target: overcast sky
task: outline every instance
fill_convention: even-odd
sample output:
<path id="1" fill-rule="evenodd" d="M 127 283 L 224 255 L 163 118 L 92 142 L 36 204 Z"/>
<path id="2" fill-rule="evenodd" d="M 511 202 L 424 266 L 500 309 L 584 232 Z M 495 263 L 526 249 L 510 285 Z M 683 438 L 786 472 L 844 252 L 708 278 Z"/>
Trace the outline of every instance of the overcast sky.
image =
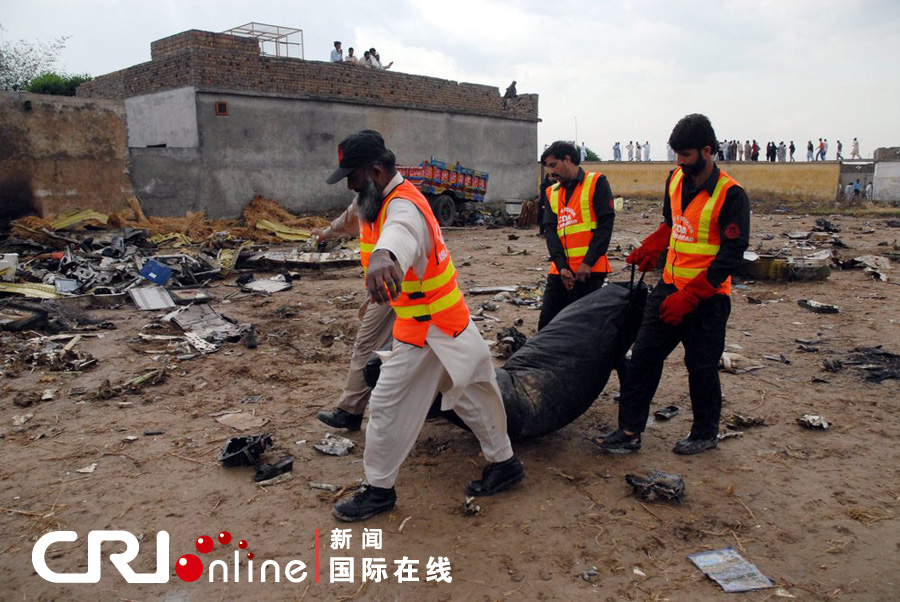
<path id="1" fill-rule="evenodd" d="M 584 141 L 604 159 L 610 159 L 612 142 L 650 141 L 653 159 L 665 158 L 665 142 L 675 122 L 688 112 L 703 112 L 711 118 L 719 139 L 794 140 L 803 158 L 806 140 L 828 137 L 832 159 L 837 138 L 844 142 L 847 157 L 851 138 L 858 137 L 863 156 L 870 157 L 876 147 L 900 145 L 900 2 L 896 0 L 659 0 L 631 1 L 455 0 L 451 3 L 419 0 L 332 1 L 144 0 L 0 0 L 0 34 L 6 40 L 49 41 L 61 36 L 70 36 L 58 66 L 67 73 L 103 74 L 150 60 L 150 42 L 189 29 L 221 31 L 253 21 L 303 29 L 306 60 L 327 60 L 334 39 L 359 49 L 376 46 L 385 62 L 394 61 L 393 70 L 497 86 L 502 92 L 514 78 L 519 92 L 540 94 L 539 150 L 555 139 L 575 139 Z"/>

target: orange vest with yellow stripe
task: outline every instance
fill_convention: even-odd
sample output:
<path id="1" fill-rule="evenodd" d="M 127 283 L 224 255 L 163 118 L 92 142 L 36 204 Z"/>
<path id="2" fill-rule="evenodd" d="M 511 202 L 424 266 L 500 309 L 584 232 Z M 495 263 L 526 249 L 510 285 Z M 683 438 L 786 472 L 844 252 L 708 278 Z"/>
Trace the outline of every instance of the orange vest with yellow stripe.
<path id="1" fill-rule="evenodd" d="M 379 238 L 390 202 L 398 196 L 415 204 L 424 217 L 435 245 L 429 254 L 424 275 L 421 279 L 415 274 L 412 267 L 408 269 L 403 279 L 401 292 L 397 299 L 390 301 L 396 315 L 392 335 L 396 340 L 420 347 L 424 346 L 429 327 L 432 323 L 450 336 L 457 336 L 468 326 L 470 319 L 469 311 L 457 283 L 457 272 L 445 244 L 438 224 L 426 199 L 412 184 L 405 180 L 384 199 L 377 221 L 373 225 L 360 219 L 361 263 L 367 272 L 371 254 Z"/>
<path id="2" fill-rule="evenodd" d="M 597 218 L 592 201 L 597 183 L 602 174 L 586 172 L 582 181 L 578 184 L 567 203 L 565 197 L 565 189 L 557 183 L 546 189 L 545 193 L 548 200 L 550 210 L 557 216 L 557 233 L 565 251 L 570 270 L 577 271 L 587 253 L 593 233 L 597 226 Z M 591 272 L 608 273 L 611 267 L 605 254 L 592 265 Z M 549 273 L 558 275 L 559 271 L 555 263 L 551 262 Z"/>
<path id="3" fill-rule="evenodd" d="M 663 277 L 664 282 L 675 285 L 679 290 L 701 272 L 708 269 L 719 250 L 721 242 L 720 235 L 719 217 L 728 189 L 739 184 L 724 172 L 720 170 L 719 177 L 712 195 L 702 189 L 683 212 L 682 207 L 682 195 L 684 174 L 680 167 L 672 173 L 669 185 L 669 192 L 673 225 Z M 728 277 L 716 290 L 721 294 L 730 295 L 732 278 Z"/>

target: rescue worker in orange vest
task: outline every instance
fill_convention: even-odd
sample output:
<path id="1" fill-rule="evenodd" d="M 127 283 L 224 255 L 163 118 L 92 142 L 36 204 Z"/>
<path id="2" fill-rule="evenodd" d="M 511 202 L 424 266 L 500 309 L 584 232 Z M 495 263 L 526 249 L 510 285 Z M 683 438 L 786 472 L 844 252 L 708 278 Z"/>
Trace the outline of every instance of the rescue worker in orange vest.
<path id="1" fill-rule="evenodd" d="M 692 114 L 680 119 L 668 140 L 676 154 L 678 167 L 670 173 L 666 183 L 663 222 L 626 260 L 644 272 L 653 269 L 662 253 L 668 250 L 662 278 L 648 298 L 641 326 L 633 347 L 629 373 L 621 393 L 617 431 L 594 438 L 594 442 L 605 452 L 626 453 L 639 450 L 651 403 L 661 378 L 665 359 L 679 343 L 683 343 L 693 415 L 691 433 L 675 445 L 673 452 L 686 455 L 695 454 L 716 447 L 722 403 L 718 366 L 724 348 L 726 325 L 730 312 L 731 277 L 740 265 L 749 241 L 750 215 L 748 198 L 741 185 L 716 166 L 713 159 L 717 143 L 713 128 L 707 116 Z"/>
<path id="2" fill-rule="evenodd" d="M 544 207 L 543 222 L 547 245 L 552 261 L 548 276 L 538 323 L 538 331 L 547 325 L 560 311 L 573 302 L 600 288 L 610 270 L 610 265 L 606 255 L 614 226 L 615 212 L 611 190 L 605 175 L 598 173 L 586 173 L 580 166 L 580 154 L 573 144 L 565 141 L 556 141 L 542 153 L 541 162 L 558 182 L 542 190 L 541 202 Z"/>
<path id="3" fill-rule="evenodd" d="M 361 260 L 366 274 L 366 286 L 371 303 L 390 304 L 395 313 L 392 351 L 384 353 L 378 383 L 371 393 L 363 463 L 367 481 L 353 498 L 336 503 L 332 513 L 342 521 L 360 521 L 393 508 L 397 499 L 394 486 L 401 464 L 412 449 L 438 391 L 442 392 L 442 410 L 454 410 L 475 434 L 488 464 L 480 479 L 467 484 L 467 495 L 491 495 L 525 478 L 523 466 L 514 455 L 506 428 L 507 418 L 488 348 L 470 317 L 468 308 L 457 284 L 457 273 L 436 220 L 424 196 L 395 170 L 395 157 L 378 133 L 366 129 L 348 137 L 338 145 L 339 166 L 327 180 L 331 185 L 347 177 L 347 187 L 356 192 L 360 219 Z"/>

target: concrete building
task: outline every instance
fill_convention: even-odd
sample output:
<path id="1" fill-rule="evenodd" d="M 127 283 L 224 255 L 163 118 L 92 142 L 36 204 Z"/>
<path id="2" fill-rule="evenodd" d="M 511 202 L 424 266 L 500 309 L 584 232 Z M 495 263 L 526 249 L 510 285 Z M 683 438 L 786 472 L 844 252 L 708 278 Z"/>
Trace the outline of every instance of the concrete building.
<path id="1" fill-rule="evenodd" d="M 325 185 L 324 180 L 337 163 L 336 144 L 347 134 L 365 128 L 380 130 L 402 164 L 417 164 L 430 157 L 490 172 L 487 200 L 532 197 L 536 188 L 538 95 L 522 94 L 514 102 L 505 104 L 498 88 L 341 64 L 262 55 L 256 39 L 191 30 L 151 43 L 152 61 L 99 77 L 78 88 L 78 96 L 124 100 L 133 188 L 149 215 L 183 215 L 188 211 L 207 210 L 212 217 L 234 217 L 257 194 L 272 198 L 292 210 L 313 211 L 341 208 L 351 199 L 346 187 Z"/>

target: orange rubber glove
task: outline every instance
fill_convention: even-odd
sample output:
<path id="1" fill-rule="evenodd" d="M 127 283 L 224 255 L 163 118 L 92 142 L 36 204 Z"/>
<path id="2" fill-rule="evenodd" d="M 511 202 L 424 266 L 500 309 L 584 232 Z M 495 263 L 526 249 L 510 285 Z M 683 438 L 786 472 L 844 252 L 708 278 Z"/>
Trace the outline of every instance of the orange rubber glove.
<path id="1" fill-rule="evenodd" d="M 646 272 L 652 270 L 655 266 L 661 254 L 668 248 L 671 232 L 671 227 L 664 222 L 660 224 L 657 230 L 643 240 L 641 246 L 631 252 L 626 259 L 626 263 L 631 264 L 635 264 L 641 272 Z"/>
<path id="2" fill-rule="evenodd" d="M 711 297 L 717 293 L 717 289 L 710 284 L 707 279 L 707 271 L 705 270 L 694 278 L 682 289 L 671 294 L 664 299 L 660 307 L 660 318 L 666 323 L 672 326 L 676 326 L 680 324 L 684 317 L 694 311 L 700 302 Z"/>

